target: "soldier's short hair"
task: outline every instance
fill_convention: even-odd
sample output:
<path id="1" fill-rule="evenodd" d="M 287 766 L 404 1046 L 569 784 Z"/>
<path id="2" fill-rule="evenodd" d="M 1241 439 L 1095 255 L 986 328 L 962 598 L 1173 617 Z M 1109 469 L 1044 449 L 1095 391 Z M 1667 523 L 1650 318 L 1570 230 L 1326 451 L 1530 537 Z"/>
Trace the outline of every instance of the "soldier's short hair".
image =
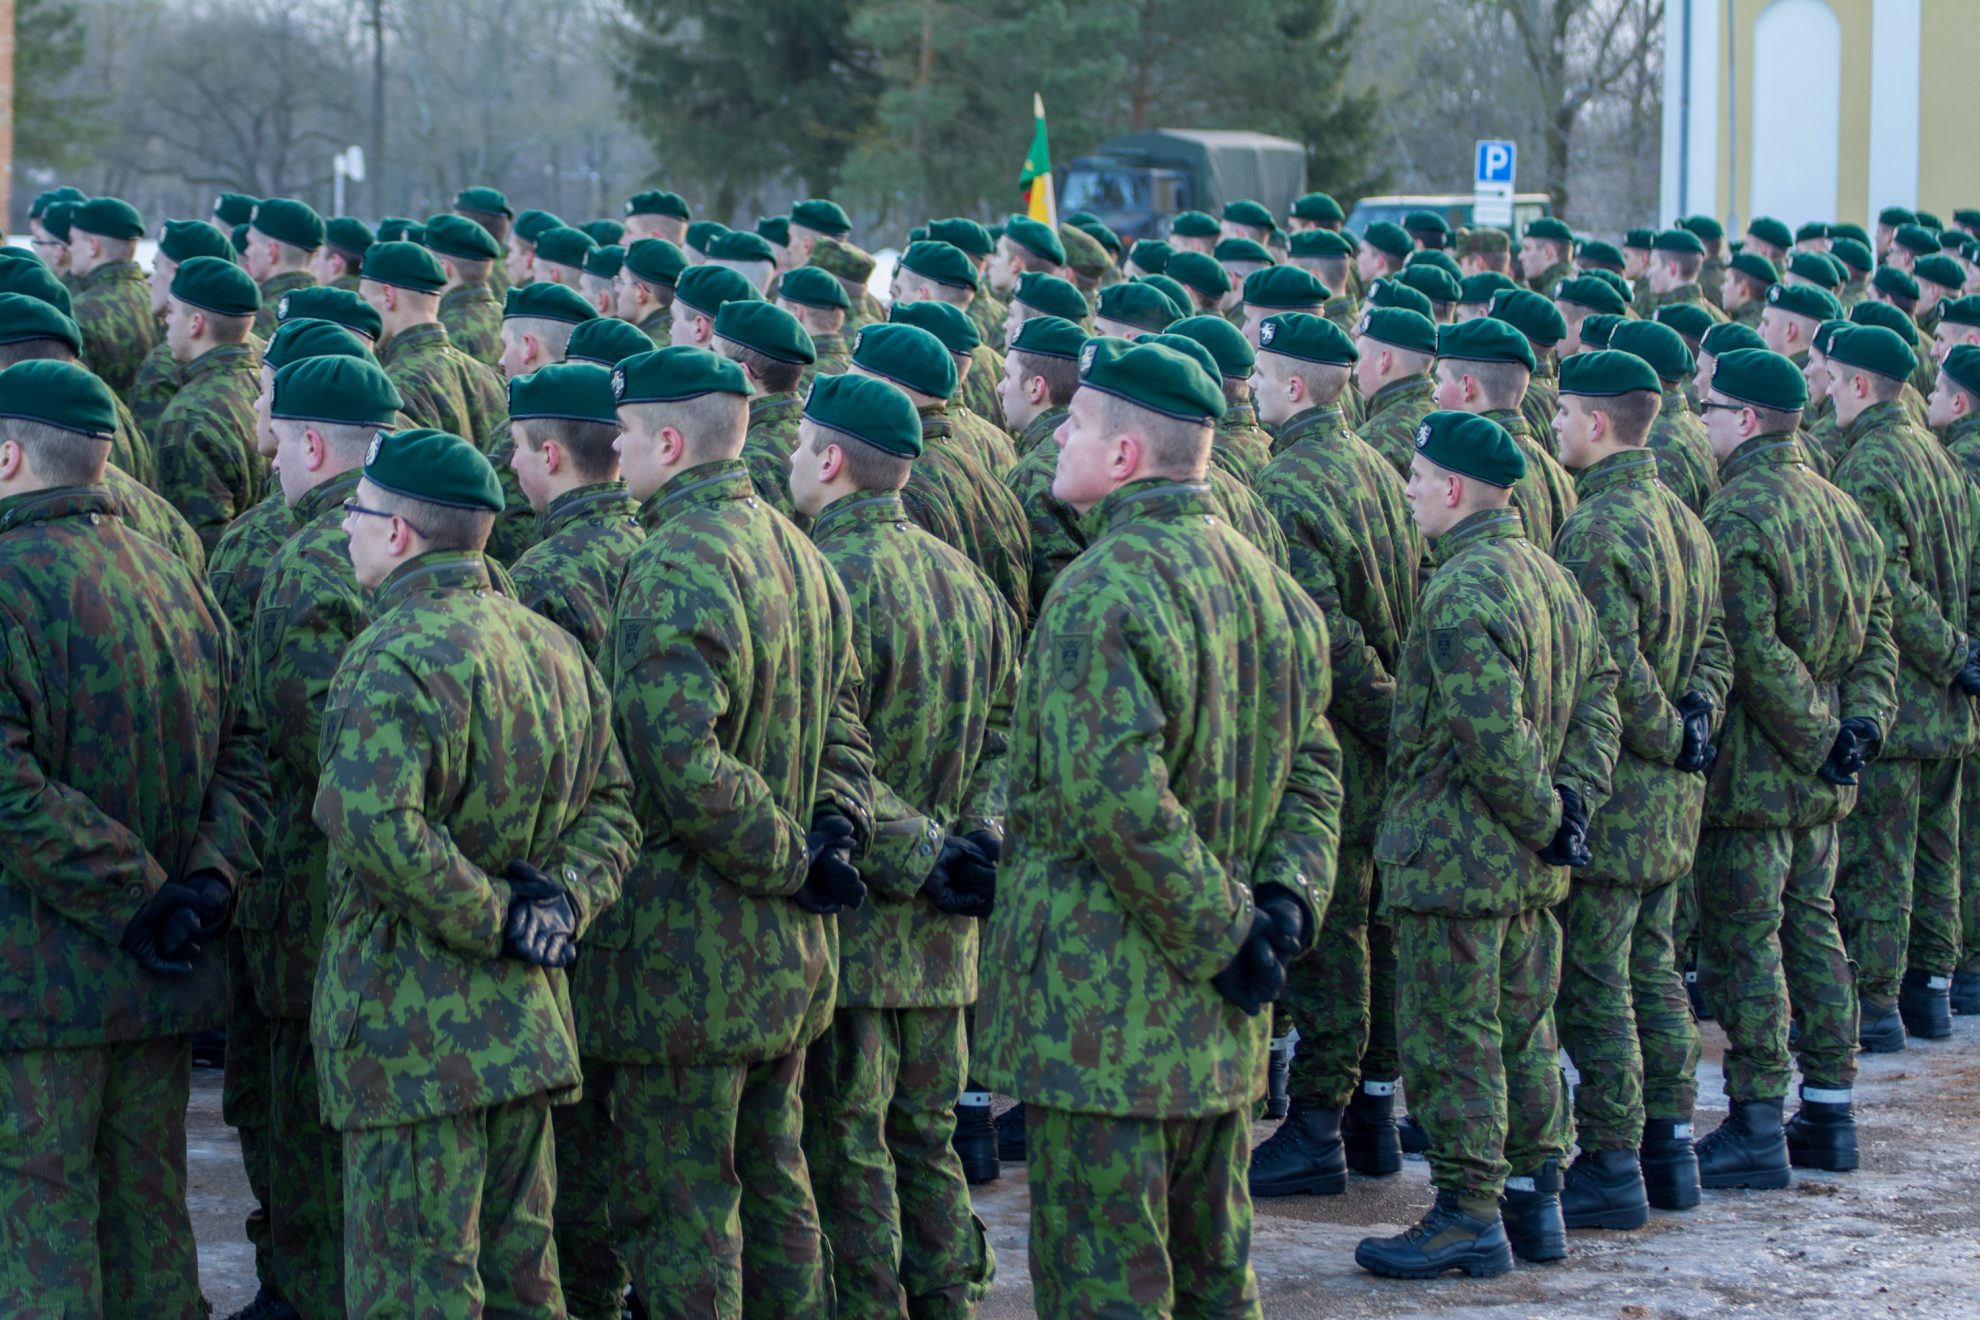
<path id="1" fill-rule="evenodd" d="M 616 423 L 563 418 L 534 417 L 512 421 L 511 428 L 516 439 L 533 453 L 540 452 L 544 443 L 554 439 L 570 457 L 577 476 L 589 483 L 613 479 L 619 462 L 619 457 L 614 447 L 620 431 Z"/>
<path id="2" fill-rule="evenodd" d="M 1330 290 L 1338 292 L 1346 287 L 1348 271 L 1348 259 L 1344 257 L 1292 257 L 1292 262 L 1314 274 Z"/>
<path id="3" fill-rule="evenodd" d="M 1765 435 L 1791 433 L 1798 429 L 1803 415 L 1801 411 L 1784 411 L 1748 405 L 1756 415 L 1756 435 Z M 1873 384 L 1878 378 L 1873 375 Z"/>
<path id="4" fill-rule="evenodd" d="M 14 418 L 0 418 L 0 442 L 12 441 L 20 445 L 36 478 L 52 486 L 69 486 L 94 484 L 102 478 L 111 447 L 108 441 L 40 422 Z"/>
<path id="5" fill-rule="evenodd" d="M 1479 383 L 1484 404 L 1492 408 L 1514 409 L 1519 407 L 1530 381 L 1531 373 L 1521 363 L 1462 360 L 1451 360 L 1451 370 L 1458 376 L 1469 375 Z"/>
<path id="6" fill-rule="evenodd" d="M 1612 436 L 1618 443 L 1638 448 L 1646 443 L 1662 407 L 1662 395 L 1656 391 L 1637 390 L 1610 396 L 1563 395 L 1563 400 L 1573 399 L 1588 413 L 1602 413 L 1608 417 Z"/>
<path id="7" fill-rule="evenodd" d="M 1173 417 L 1145 408 L 1114 395 L 1096 393 L 1103 425 L 1113 433 L 1132 432 L 1143 438 L 1151 466 L 1163 475 L 1200 480 L 1207 464 L 1213 437 L 1213 423 Z"/>
<path id="8" fill-rule="evenodd" d="M 907 484 L 912 470 L 912 459 L 882 450 L 853 435 L 812 421 L 815 431 L 809 448 L 813 454 L 822 454 L 828 445 L 838 445 L 846 459 L 845 474 L 855 487 L 870 491 L 898 491 Z"/>
<path id="9" fill-rule="evenodd" d="M 433 255 L 445 267 L 451 267 L 464 284 L 486 284 L 492 276 L 493 259 L 467 257 L 435 251 Z"/>
<path id="10" fill-rule="evenodd" d="M 64 340 L 44 338 L 26 340 L 0 345 L 0 370 L 26 360 L 53 360 L 67 362 L 78 362 L 78 356 L 71 346 Z"/>
<path id="11" fill-rule="evenodd" d="M 1697 280 L 1705 258 L 1701 253 L 1675 251 L 1659 249 L 1656 258 L 1671 267 L 1687 282 Z"/>
<path id="12" fill-rule="evenodd" d="M 1249 402 L 1252 396 L 1249 378 L 1233 377 L 1226 376 L 1220 378 L 1227 409 L 1236 407 Z"/>
<path id="13" fill-rule="evenodd" d="M 837 334 L 843 330 L 847 314 L 846 309 L 821 307 L 809 304 L 790 303 L 787 307 L 809 331 L 815 334 Z"/>
<path id="14" fill-rule="evenodd" d="M 522 335 L 534 335 L 548 362 L 562 361 L 566 353 L 571 335 L 577 323 L 541 317 L 509 317 L 502 322 L 502 339 L 509 344 L 512 330 L 519 344 Z"/>
<path id="15" fill-rule="evenodd" d="M 459 551 L 482 551 L 494 526 L 496 515 L 492 509 L 466 508 L 431 503 L 380 489 L 375 494 L 380 510 L 401 516 L 436 550 Z"/>
<path id="16" fill-rule="evenodd" d="M 230 316 L 198 308 L 205 318 L 209 336 L 220 343 L 239 343 L 245 341 L 255 322 L 253 316 Z"/>
<path id="17" fill-rule="evenodd" d="M 1314 362 L 1278 354 L 1260 354 L 1259 361 L 1261 373 L 1269 373 L 1273 379 L 1281 381 L 1298 378 L 1306 383 L 1309 396 L 1321 405 L 1331 405 L 1339 400 L 1351 380 L 1352 368 L 1346 365 Z"/>
<path id="18" fill-rule="evenodd" d="M 796 389 L 803 372 L 805 364 L 780 360 L 733 340 L 717 336 L 712 344 L 720 354 L 747 368 L 766 393 L 780 393 Z"/>
<path id="19" fill-rule="evenodd" d="M 278 417 L 271 419 L 270 426 L 281 439 L 297 439 L 306 431 L 316 431 L 331 451 L 347 461 L 360 462 L 373 438 L 379 433 L 380 427 L 373 424 L 351 424 Z"/>
<path id="20" fill-rule="evenodd" d="M 513 223 L 509 216 L 503 213 L 482 211 L 470 208 L 455 207 L 455 214 L 474 221 L 482 226 L 499 243 L 506 242 Z"/>
<path id="21" fill-rule="evenodd" d="M 1859 374 L 1868 382 L 1869 396 L 1874 402 L 1888 402 L 1899 398 L 1908 381 L 1858 368 L 1851 368 L 1851 374 Z"/>
<path id="22" fill-rule="evenodd" d="M 742 396 L 725 392 L 713 392 L 684 400 L 619 405 L 622 410 L 634 414 L 651 435 L 671 426 L 683 435 L 689 459 L 699 463 L 739 457 L 748 428 L 748 401 Z"/>
<path id="23" fill-rule="evenodd" d="M 1011 355 L 1019 364 L 1021 379 L 1040 378 L 1046 382 L 1048 404 L 1053 407 L 1063 407 L 1069 404 L 1079 385 L 1079 368 L 1076 359 L 1046 356 L 1013 350 Z"/>
<path id="24" fill-rule="evenodd" d="M 97 239 L 102 246 L 104 260 L 109 261 L 126 261 L 134 259 L 137 251 L 137 240 L 100 235 L 90 235 Z"/>

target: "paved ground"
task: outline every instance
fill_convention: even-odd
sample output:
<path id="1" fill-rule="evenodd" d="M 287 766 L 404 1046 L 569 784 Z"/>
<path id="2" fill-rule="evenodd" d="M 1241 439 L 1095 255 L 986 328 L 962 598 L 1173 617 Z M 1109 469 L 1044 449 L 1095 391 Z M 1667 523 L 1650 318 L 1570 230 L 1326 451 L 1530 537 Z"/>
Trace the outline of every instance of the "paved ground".
<path id="1" fill-rule="evenodd" d="M 1353 1245 L 1370 1232 L 1394 1232 L 1414 1221 L 1429 1201 L 1427 1167 L 1413 1158 L 1395 1179 L 1355 1182 L 1344 1197 L 1264 1201 L 1258 1209 L 1255 1255 L 1268 1317 L 1407 1316 L 1457 1312 L 1481 1316 L 1588 1316 L 1638 1320 L 1707 1316 L 1980 1316 L 1980 1019 L 1957 1017 L 1952 1041 L 1914 1044 L 1903 1054 L 1865 1059 L 1857 1094 L 1865 1168 L 1851 1175 L 1800 1176 L 1788 1191 L 1775 1193 L 1708 1192 L 1701 1208 L 1682 1214 L 1657 1214 L 1640 1233 L 1573 1233 L 1570 1260 L 1552 1267 L 1521 1267 L 1498 1280 L 1403 1283 L 1373 1279 L 1352 1265 Z M 190 1123 L 191 1189 L 206 1290 L 222 1317 L 253 1295 L 252 1264 L 239 1224 L 247 1199 L 233 1134 L 219 1122 L 219 1074 L 197 1072 Z M 1006 1164 L 1002 1180 L 982 1190 L 978 1204 L 999 1255 L 998 1281 L 984 1320 L 1032 1317 L 1024 1248 L 1027 1205 L 1021 1166 Z M 1723 1110 L 1717 1029 L 1707 1023 L 1707 1064 L 1701 1070 L 1700 1129 L 1709 1130 Z"/>

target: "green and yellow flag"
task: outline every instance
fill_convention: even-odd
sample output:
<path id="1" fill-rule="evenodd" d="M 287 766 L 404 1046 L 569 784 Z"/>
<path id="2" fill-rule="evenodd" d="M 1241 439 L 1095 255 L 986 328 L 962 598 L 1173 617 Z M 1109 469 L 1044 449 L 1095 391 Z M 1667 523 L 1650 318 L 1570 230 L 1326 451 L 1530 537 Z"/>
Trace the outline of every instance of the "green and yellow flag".
<path id="1" fill-rule="evenodd" d="M 1041 95 L 1034 93 L 1034 136 L 1020 173 L 1020 189 L 1026 196 L 1026 214 L 1033 219 L 1057 227 L 1056 200 L 1049 153 L 1046 122 Z"/>

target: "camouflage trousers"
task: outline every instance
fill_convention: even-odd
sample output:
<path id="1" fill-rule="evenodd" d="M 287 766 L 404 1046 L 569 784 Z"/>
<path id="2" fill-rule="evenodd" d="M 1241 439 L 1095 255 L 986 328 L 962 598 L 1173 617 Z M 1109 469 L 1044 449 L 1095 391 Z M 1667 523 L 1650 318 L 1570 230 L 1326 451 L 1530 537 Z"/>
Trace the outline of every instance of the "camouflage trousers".
<path id="1" fill-rule="evenodd" d="M 1932 976 L 1949 977 L 1960 962 L 1962 952 L 1963 852 L 1964 757 L 1957 760 L 1922 763 L 1918 847 L 1913 875 L 1912 904 L 1905 968 Z"/>
<path id="2" fill-rule="evenodd" d="M 277 1284 L 269 1210 L 270 1044 L 273 1024 L 258 1008 L 249 979 L 241 937 L 231 930 L 225 938 L 229 975 L 229 999 L 227 1013 L 227 1047 L 223 1077 L 222 1120 L 235 1129 L 240 1140 L 244 1170 L 254 1203 L 244 1223 L 244 1230 L 253 1250 L 257 1280 L 261 1285 Z"/>
<path id="3" fill-rule="evenodd" d="M 1727 1038 L 1724 1065 L 1726 1092 L 1737 1100 L 1785 1097 L 1792 1081 L 1787 1041 L 1790 1006 L 1799 1030 L 1797 1050 L 1804 1084 L 1824 1088 L 1848 1088 L 1856 1077 L 1857 993 L 1838 928 L 1832 894 L 1836 874 L 1837 826 L 1824 825 L 1802 830 L 1703 829 L 1694 863 L 1702 922 L 1702 969 L 1708 997 Z"/>
<path id="4" fill-rule="evenodd" d="M 276 1280 L 284 1296 L 308 1319 L 344 1315 L 346 1298 L 345 1136 L 322 1122 L 315 1059 L 307 1020 L 278 1020 L 271 1024 L 269 1053 L 271 1094 L 268 1146 L 270 1233 Z"/>
<path id="5" fill-rule="evenodd" d="M 565 1314 L 551 1224 L 557 1177 L 548 1095 L 539 1094 L 457 1115 L 343 1133 L 345 1272 L 352 1320 L 438 1320 L 487 1316 L 561 1318 Z"/>
<path id="6" fill-rule="evenodd" d="M 1960 761 L 1879 760 L 1862 768 L 1857 804 L 1840 825 L 1834 900 L 1844 944 L 1854 965 L 1857 994 L 1862 1001 L 1885 1009 L 1896 1002 L 1909 948 L 1915 937 L 1923 941 L 1920 955 L 1931 960 L 1935 974 L 1949 974 L 1957 957 Z M 1915 920 L 1916 896 L 1922 896 L 1925 910 Z"/>
<path id="7" fill-rule="evenodd" d="M 1962 774 L 1961 851 L 1961 954 L 1957 970 L 1970 974 L 1980 974 L 1980 753 L 1964 759 Z"/>
<path id="8" fill-rule="evenodd" d="M 829 1248 L 823 1240 L 802 1143 L 803 1049 L 779 1058 L 749 1065 L 614 1065 L 607 1102 L 617 1187 L 612 1200 L 612 1231 L 628 1259 L 636 1289 L 652 1316 L 697 1320 L 805 1320 L 831 1314 L 834 1303 Z"/>
<path id="9" fill-rule="evenodd" d="M 1559 911 L 1564 929 L 1563 969 L 1556 1013 L 1560 1039 L 1581 1076 L 1573 1095 L 1577 1138 L 1582 1149 L 1638 1149 L 1646 1117 L 1690 1122 L 1696 1098 L 1696 1071 L 1702 1048 L 1676 961 L 1671 931 L 1678 886 L 1671 882 L 1646 891 L 1576 879 Z"/>
<path id="10" fill-rule="evenodd" d="M 1258 1285 L 1250 1262 L 1253 1212 L 1246 1177 L 1250 1154 L 1250 1109 L 1199 1119 L 1144 1119 L 1072 1113 L 1027 1104 L 1030 1210 L 1028 1259 L 1039 1320 L 1084 1318 L 1237 1320 L 1262 1315 Z"/>
<path id="11" fill-rule="evenodd" d="M 959 1159 L 950 1143 L 955 1124 L 954 1106 L 964 1081 L 965 1053 L 961 1007 L 877 1008 L 841 1006 L 824 1035 L 809 1047 L 805 1067 L 803 1143 L 825 1236 L 831 1244 L 840 1320 L 874 1317 L 969 1317 L 986 1294 L 995 1269 L 985 1227 L 974 1214 Z"/>
<path id="12" fill-rule="evenodd" d="M 1567 1151 L 1569 1119 L 1562 1092 L 1553 1008 L 1561 974 L 1561 930 L 1552 913 L 1544 909 L 1501 918 L 1458 919 L 1404 911 L 1394 913 L 1398 963 L 1398 1035 L 1408 1106 L 1430 1140 L 1428 1156 L 1434 1186 L 1470 1197 L 1498 1197 L 1509 1173 L 1527 1174 Z"/>
<path id="13" fill-rule="evenodd" d="M 56 1320 L 67 1315 L 179 1320 L 205 1316 L 194 1237 L 186 1200 L 186 1114 L 190 1089 L 190 1038 L 179 1036 L 104 1046 L 0 1052 L 0 1242 L 0 1307 L 17 1320 Z"/>
<path id="14" fill-rule="evenodd" d="M 583 1095 L 577 1102 L 552 1109 L 559 1170 L 554 1232 L 567 1312 L 571 1320 L 618 1320 L 623 1312 L 622 1299 L 632 1276 L 624 1252 L 613 1236 L 612 1203 L 617 1183 L 608 1098 L 612 1066 L 585 1059 Z"/>
<path id="15" fill-rule="evenodd" d="M 1375 870 L 1369 849 L 1344 845 L 1340 850 L 1336 884 L 1313 950 L 1290 965 L 1286 995 L 1278 1005 L 1275 1036 L 1295 1026 L 1301 1035 L 1289 1073 L 1289 1094 L 1324 1107 L 1344 1108 L 1361 1079 L 1391 1083 L 1399 1076 L 1395 1022 L 1396 964 L 1393 931 L 1384 919 L 1373 919 Z"/>

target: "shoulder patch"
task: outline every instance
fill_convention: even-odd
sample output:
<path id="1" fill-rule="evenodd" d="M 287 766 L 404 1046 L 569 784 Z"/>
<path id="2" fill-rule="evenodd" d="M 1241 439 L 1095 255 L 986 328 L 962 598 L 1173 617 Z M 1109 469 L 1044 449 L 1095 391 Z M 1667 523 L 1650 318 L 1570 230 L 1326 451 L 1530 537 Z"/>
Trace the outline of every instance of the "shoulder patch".
<path id="1" fill-rule="evenodd" d="M 375 432 L 365 455 L 363 466 L 368 467 L 375 463 L 381 451 L 386 435 L 386 431 L 380 430 Z"/>
<path id="2" fill-rule="evenodd" d="M 284 321 L 288 319 L 291 300 L 289 294 L 284 294 L 277 303 L 277 321 Z"/>
<path id="3" fill-rule="evenodd" d="M 1079 360 L 1079 374 L 1083 378 L 1090 373 L 1097 351 L 1097 346 L 1090 342 L 1082 347 Z"/>
<path id="4" fill-rule="evenodd" d="M 1431 635 L 1431 644 L 1433 656 L 1440 666 L 1448 665 L 1455 656 L 1458 640 L 1458 628 L 1433 628 Z"/>
<path id="5" fill-rule="evenodd" d="M 1059 688 L 1069 691 L 1075 689 L 1090 667 L 1092 637 L 1090 633 L 1069 633 L 1054 638 L 1054 680 Z"/>

